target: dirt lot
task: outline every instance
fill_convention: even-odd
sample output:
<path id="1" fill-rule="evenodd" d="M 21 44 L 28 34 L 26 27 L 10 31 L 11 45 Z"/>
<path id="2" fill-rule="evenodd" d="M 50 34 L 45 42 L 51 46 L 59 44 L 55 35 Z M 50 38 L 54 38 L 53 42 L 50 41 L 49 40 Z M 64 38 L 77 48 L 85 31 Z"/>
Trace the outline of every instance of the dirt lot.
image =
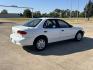
<path id="1" fill-rule="evenodd" d="M 14 24 L 7 23 L 5 24 L 0 24 L 0 70 L 93 70 L 93 24 L 85 24 L 81 25 L 81 24 L 76 25 L 76 26 L 80 26 L 84 28 L 86 32 L 85 37 L 81 42 L 74 42 L 73 40 L 65 41 L 57 43 L 56 43 L 49 45 L 47 49 L 43 51 L 39 52 L 35 51 L 33 48 L 27 47 L 20 47 L 11 43 L 9 39 L 9 35 L 11 32 L 11 26 L 16 25 Z"/>

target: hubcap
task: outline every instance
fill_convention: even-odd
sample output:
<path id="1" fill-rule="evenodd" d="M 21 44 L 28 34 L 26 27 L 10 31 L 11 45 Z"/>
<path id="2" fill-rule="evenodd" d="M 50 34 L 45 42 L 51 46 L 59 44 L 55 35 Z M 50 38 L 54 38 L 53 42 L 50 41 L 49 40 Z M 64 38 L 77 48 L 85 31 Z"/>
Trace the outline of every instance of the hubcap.
<path id="1" fill-rule="evenodd" d="M 82 39 L 82 36 L 80 32 L 77 36 L 77 39 L 80 40 Z"/>
<path id="2" fill-rule="evenodd" d="M 37 42 L 37 47 L 38 49 L 42 49 L 45 48 L 45 41 L 42 39 Z"/>

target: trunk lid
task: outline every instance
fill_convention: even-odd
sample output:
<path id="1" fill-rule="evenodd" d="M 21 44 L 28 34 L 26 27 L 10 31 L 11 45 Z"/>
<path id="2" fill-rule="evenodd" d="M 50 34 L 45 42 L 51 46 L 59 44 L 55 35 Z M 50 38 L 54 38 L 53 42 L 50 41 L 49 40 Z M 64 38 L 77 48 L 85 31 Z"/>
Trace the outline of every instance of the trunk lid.
<path id="1" fill-rule="evenodd" d="M 20 25 L 18 26 L 16 26 L 12 27 L 12 33 L 17 33 L 18 30 L 23 31 L 25 31 L 29 29 L 29 27 L 24 26 Z"/>

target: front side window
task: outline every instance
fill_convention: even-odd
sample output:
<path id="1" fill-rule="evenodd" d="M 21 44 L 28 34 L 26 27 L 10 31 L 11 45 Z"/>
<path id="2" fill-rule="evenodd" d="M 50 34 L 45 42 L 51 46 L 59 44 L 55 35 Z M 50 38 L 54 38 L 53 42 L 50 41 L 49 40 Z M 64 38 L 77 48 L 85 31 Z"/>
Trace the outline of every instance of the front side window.
<path id="1" fill-rule="evenodd" d="M 61 20 L 58 20 L 59 26 L 61 28 L 69 28 L 70 26 L 65 22 Z"/>
<path id="2" fill-rule="evenodd" d="M 31 20 L 23 25 L 24 26 L 31 27 L 35 27 L 43 20 L 41 19 L 33 19 Z"/>

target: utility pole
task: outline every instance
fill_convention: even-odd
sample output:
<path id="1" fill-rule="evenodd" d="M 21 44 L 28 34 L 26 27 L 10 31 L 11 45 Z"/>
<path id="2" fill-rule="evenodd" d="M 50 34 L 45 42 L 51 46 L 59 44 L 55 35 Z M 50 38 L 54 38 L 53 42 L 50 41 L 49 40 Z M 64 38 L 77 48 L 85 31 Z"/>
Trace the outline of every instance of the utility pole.
<path id="1" fill-rule="evenodd" d="M 78 8 L 77 13 L 77 22 L 78 24 L 79 14 L 79 0 L 78 1 L 78 5 L 77 10 Z"/>
<path id="2" fill-rule="evenodd" d="M 70 18 L 72 18 L 72 0 L 71 1 L 71 7 L 70 14 Z"/>
<path id="3" fill-rule="evenodd" d="M 33 7 L 32 9 L 32 19 L 33 17 Z"/>
<path id="4" fill-rule="evenodd" d="M 85 6 L 85 13 L 84 11 L 85 19 L 87 18 L 86 14 L 87 16 L 86 8 Z"/>
<path id="5" fill-rule="evenodd" d="M 62 18 L 62 12 L 60 10 L 60 18 Z"/>

